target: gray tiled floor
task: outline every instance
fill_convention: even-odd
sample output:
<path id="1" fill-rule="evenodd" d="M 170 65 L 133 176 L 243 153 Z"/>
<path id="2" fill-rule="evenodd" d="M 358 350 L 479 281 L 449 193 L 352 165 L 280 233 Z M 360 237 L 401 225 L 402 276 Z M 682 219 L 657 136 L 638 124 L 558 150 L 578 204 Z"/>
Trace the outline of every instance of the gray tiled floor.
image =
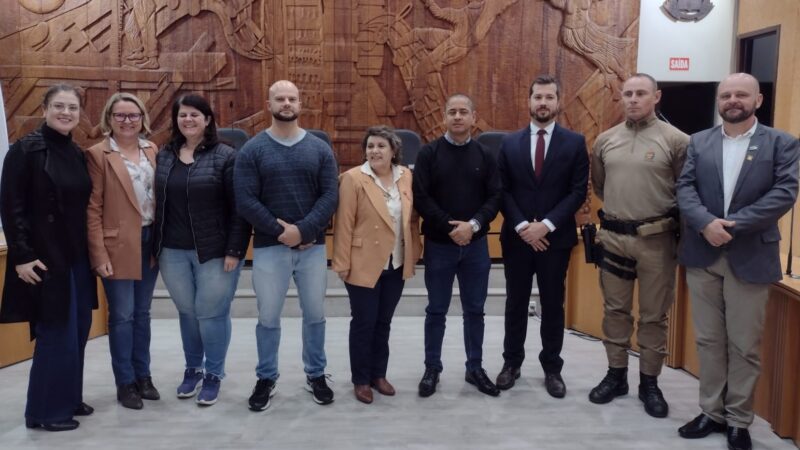
<path id="1" fill-rule="evenodd" d="M 416 396 L 416 384 L 422 371 L 422 317 L 397 317 L 394 322 L 389 378 L 399 391 L 396 397 L 377 396 L 373 405 L 362 405 L 352 397 L 347 350 L 348 319 L 338 317 L 328 319 L 328 358 L 337 397 L 333 405 L 317 406 L 303 389 L 299 318 L 284 319 L 279 391 L 270 410 L 253 414 L 245 406 L 254 381 L 255 350 L 254 331 L 255 319 L 235 319 L 226 377 L 218 405 L 201 409 L 190 400 L 177 400 L 172 393 L 182 373 L 182 358 L 177 323 L 171 319 L 153 320 L 152 365 L 154 379 L 162 394 L 162 401 L 147 402 L 141 411 L 126 410 L 116 404 L 106 337 L 92 340 L 87 347 L 85 400 L 97 409 L 93 416 L 81 419 L 81 427 L 75 432 L 53 433 L 25 429 L 22 418 L 29 361 L 0 370 L 0 449 L 98 448 L 111 449 L 267 448 L 272 449 L 677 449 L 725 449 L 724 436 L 718 435 L 695 441 L 681 440 L 675 429 L 697 414 L 697 380 L 682 372 L 666 368 L 660 381 L 672 408 L 666 420 L 647 417 L 635 395 L 629 395 L 604 406 L 590 404 L 585 396 L 606 370 L 602 344 L 569 335 L 565 341 L 565 378 L 569 390 L 565 400 L 549 398 L 541 385 L 543 376 L 536 360 L 538 348 L 538 323 L 532 319 L 529 334 L 529 357 L 516 387 L 497 398 L 484 397 L 463 381 L 463 349 L 459 317 L 451 317 L 444 352 L 445 370 L 439 392 L 428 400 Z M 487 316 L 484 364 L 493 378 L 501 367 L 502 317 Z M 764 421 L 759 418 L 751 429 L 756 449 L 794 449 L 790 441 L 777 438 Z M 630 381 L 635 390 L 637 361 L 632 358 Z"/>

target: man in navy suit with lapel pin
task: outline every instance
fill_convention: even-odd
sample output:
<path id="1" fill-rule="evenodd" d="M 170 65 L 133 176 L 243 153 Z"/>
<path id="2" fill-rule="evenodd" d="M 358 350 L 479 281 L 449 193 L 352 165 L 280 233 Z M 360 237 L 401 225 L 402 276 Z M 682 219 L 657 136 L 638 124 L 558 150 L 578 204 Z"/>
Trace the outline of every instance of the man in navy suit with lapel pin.
<path id="1" fill-rule="evenodd" d="M 577 243 L 575 215 L 586 199 L 589 170 L 589 161 L 584 136 L 557 125 L 555 120 L 559 112 L 560 86 L 553 76 L 543 75 L 533 80 L 529 93 L 531 124 L 505 137 L 501 145 L 498 162 L 503 192 L 501 243 L 503 253 L 507 295 L 505 311 L 504 366 L 497 378 L 497 387 L 509 390 L 518 378 L 525 355 L 524 346 L 527 330 L 528 312 L 533 276 L 537 276 L 540 304 L 542 349 L 538 357 L 545 375 L 545 388 L 552 397 L 563 398 L 567 392 L 561 373 L 563 361 L 560 355 L 563 343 L 564 325 L 564 299 L 565 281 L 571 250 Z"/>
<path id="2" fill-rule="evenodd" d="M 770 284 L 782 279 L 779 251 L 780 234 L 777 222 L 794 204 L 798 190 L 798 140 L 784 132 L 759 124 L 754 114 L 762 101 L 758 81 L 750 74 L 738 73 L 729 76 L 720 83 L 717 92 L 718 111 L 723 120 L 722 125 L 693 134 L 687 152 L 687 160 L 677 184 L 677 196 L 683 223 L 679 260 L 686 268 L 700 367 L 699 403 L 703 413 L 679 429 L 680 436 L 689 439 L 704 437 L 714 432 L 727 432 L 728 449 L 749 450 L 753 446 L 747 429 L 753 420 L 753 394 L 760 370 L 760 345 Z"/>

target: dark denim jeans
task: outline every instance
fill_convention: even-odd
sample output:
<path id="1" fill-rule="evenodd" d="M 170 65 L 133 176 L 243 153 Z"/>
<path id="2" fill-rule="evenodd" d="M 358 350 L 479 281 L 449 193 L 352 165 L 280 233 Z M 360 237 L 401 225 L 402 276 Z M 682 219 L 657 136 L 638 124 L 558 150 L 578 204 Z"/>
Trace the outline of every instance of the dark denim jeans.
<path id="1" fill-rule="evenodd" d="M 150 376 L 150 311 L 153 293 L 158 273 L 158 266 L 150 267 L 152 250 L 153 226 L 142 227 L 142 237 L 141 264 L 142 276 L 141 280 L 118 280 L 106 279 L 102 280 L 108 302 L 109 346 L 111 354 L 113 372 L 117 386 L 134 383 L 139 378 Z"/>
<path id="2" fill-rule="evenodd" d="M 458 278 L 463 314 L 463 326 L 464 342 L 467 359 L 466 364 L 467 371 L 480 369 L 482 365 L 482 348 L 484 333 L 484 306 L 487 296 L 489 272 L 491 263 L 488 251 L 487 239 L 483 237 L 462 247 L 452 243 L 447 244 L 439 243 L 426 239 L 424 256 L 425 268 L 425 282 L 428 293 L 428 305 L 426 309 L 425 330 L 425 366 L 442 371 L 441 350 L 444 336 L 446 316 L 450 304 L 454 279 Z"/>
<path id="3" fill-rule="evenodd" d="M 39 423 L 54 423 L 71 419 L 75 410 L 82 402 L 82 395 L 84 352 L 91 325 L 93 291 L 96 289 L 88 258 L 71 266 L 70 292 L 65 294 L 71 297 L 67 316 L 61 320 L 41 320 L 35 323 L 36 342 L 30 372 L 25 417 Z"/>

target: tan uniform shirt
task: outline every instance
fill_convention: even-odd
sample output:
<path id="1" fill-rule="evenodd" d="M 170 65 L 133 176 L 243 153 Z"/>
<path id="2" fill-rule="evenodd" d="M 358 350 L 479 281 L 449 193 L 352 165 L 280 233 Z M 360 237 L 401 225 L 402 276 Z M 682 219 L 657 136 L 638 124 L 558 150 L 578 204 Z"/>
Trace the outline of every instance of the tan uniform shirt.
<path id="1" fill-rule="evenodd" d="M 675 183 L 681 172 L 685 159 L 689 136 L 673 126 L 654 117 L 637 122 L 627 121 L 617 125 L 602 133 L 595 142 L 592 153 L 591 172 L 594 193 L 604 202 L 603 211 L 618 220 L 643 220 L 663 216 L 676 206 Z"/>

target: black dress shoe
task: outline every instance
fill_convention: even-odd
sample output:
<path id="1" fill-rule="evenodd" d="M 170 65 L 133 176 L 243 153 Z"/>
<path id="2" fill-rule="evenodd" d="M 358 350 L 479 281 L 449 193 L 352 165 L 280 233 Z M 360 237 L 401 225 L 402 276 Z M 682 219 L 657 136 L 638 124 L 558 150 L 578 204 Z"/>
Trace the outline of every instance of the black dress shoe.
<path id="1" fill-rule="evenodd" d="M 566 387 L 563 379 L 560 374 L 556 373 L 545 374 L 545 386 L 548 394 L 555 398 L 561 398 L 565 397 L 566 391 Z"/>
<path id="2" fill-rule="evenodd" d="M 752 444 L 748 429 L 744 428 L 728 426 L 727 429 L 727 442 L 729 450 L 752 450 Z"/>
<path id="3" fill-rule="evenodd" d="M 85 403 L 81 402 L 81 404 L 77 407 L 76 408 L 73 414 L 75 416 L 87 416 L 91 415 L 94 411 L 94 408 Z"/>
<path id="4" fill-rule="evenodd" d="M 725 431 L 726 425 L 715 421 L 705 414 L 702 413 L 678 429 L 679 434 L 682 438 L 689 439 L 696 439 L 703 438 L 712 433 Z"/>
<path id="5" fill-rule="evenodd" d="M 668 405 L 664 398 L 662 393 L 657 384 L 657 377 L 643 374 L 640 374 L 639 399 L 643 402 L 646 413 L 651 416 L 657 418 L 665 418 L 668 414 Z"/>
<path id="6" fill-rule="evenodd" d="M 627 368 L 609 368 L 606 375 L 598 385 L 590 391 L 589 399 L 592 403 L 603 404 L 611 402 L 614 398 L 628 394 L 629 388 L 627 380 Z"/>
<path id="7" fill-rule="evenodd" d="M 149 376 L 138 379 L 136 382 L 137 388 L 142 399 L 153 400 L 160 400 L 160 395 L 158 391 L 154 385 L 150 376 Z"/>
<path id="8" fill-rule="evenodd" d="M 428 397 L 432 395 L 436 391 L 436 387 L 439 381 L 439 376 L 440 372 L 433 368 L 426 368 L 426 369 L 419 383 L 418 390 L 420 397 Z"/>
<path id="9" fill-rule="evenodd" d="M 521 371 L 519 367 L 512 367 L 504 364 L 502 371 L 498 375 L 496 381 L 496 385 L 499 389 L 503 390 L 507 390 L 513 387 L 516 379 L 519 379 L 521 375 Z"/>
<path id="10" fill-rule="evenodd" d="M 59 422 L 49 423 L 38 423 L 30 419 L 26 418 L 26 427 L 30 429 L 41 428 L 47 431 L 57 432 L 60 431 L 69 431 L 78 428 L 79 422 L 75 420 L 71 419 Z"/>
<path id="11" fill-rule="evenodd" d="M 143 409 L 143 403 L 137 387 L 135 383 L 119 386 L 117 389 L 117 396 L 118 400 L 122 406 L 131 409 Z"/>
<path id="12" fill-rule="evenodd" d="M 499 396 L 500 390 L 488 377 L 484 369 L 483 368 L 466 372 L 465 377 L 465 381 L 477 387 L 479 391 L 487 395 L 494 396 Z"/>

